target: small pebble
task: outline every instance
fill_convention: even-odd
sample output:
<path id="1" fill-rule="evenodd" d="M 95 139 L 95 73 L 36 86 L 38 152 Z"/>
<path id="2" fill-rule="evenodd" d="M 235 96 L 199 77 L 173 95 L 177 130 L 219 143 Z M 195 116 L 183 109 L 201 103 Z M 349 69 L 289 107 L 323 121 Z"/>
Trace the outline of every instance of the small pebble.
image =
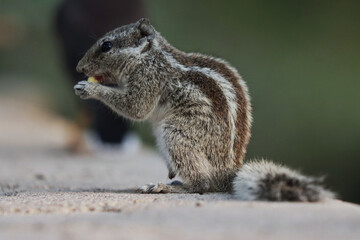
<path id="1" fill-rule="evenodd" d="M 36 174 L 34 175 L 35 179 L 40 180 L 44 180 L 45 178 L 46 177 L 42 174 Z"/>

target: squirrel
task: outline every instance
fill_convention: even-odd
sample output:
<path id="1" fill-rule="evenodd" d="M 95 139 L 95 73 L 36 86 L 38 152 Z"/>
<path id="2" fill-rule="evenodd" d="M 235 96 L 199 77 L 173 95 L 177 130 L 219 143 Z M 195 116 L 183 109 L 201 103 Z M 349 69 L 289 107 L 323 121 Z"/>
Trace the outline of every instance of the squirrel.
<path id="1" fill-rule="evenodd" d="M 160 153 L 165 160 L 169 173 L 169 179 L 179 176 L 184 182 L 174 181 L 169 184 L 148 184 L 138 189 L 142 193 L 187 193 L 230 192 L 239 200 L 290 201 L 315 202 L 334 198 L 334 194 L 320 185 L 321 179 L 302 175 L 296 171 L 269 161 L 261 160 L 254 160 L 247 163 L 243 163 L 251 133 L 252 111 L 247 85 L 235 69 L 224 60 L 197 53 L 185 53 L 170 45 L 151 24 L 149 20 L 143 18 L 134 23 L 117 28 L 101 37 L 85 54 L 77 66 L 77 71 L 96 78 L 97 82 L 81 81 L 74 86 L 75 93 L 83 99 L 97 99 L 105 104 L 118 114 L 135 121 L 149 120 L 152 124 Z"/>

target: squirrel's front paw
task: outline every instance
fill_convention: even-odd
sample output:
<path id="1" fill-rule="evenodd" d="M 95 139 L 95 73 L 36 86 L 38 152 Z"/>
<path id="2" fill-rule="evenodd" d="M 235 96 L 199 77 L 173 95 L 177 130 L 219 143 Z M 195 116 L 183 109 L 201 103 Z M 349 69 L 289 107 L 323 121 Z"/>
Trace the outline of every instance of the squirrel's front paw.
<path id="1" fill-rule="evenodd" d="M 79 98 L 85 99 L 90 98 L 90 97 L 95 95 L 97 86 L 98 84 L 86 81 L 80 81 L 74 86 L 75 94 L 79 96 L 81 97 Z"/>

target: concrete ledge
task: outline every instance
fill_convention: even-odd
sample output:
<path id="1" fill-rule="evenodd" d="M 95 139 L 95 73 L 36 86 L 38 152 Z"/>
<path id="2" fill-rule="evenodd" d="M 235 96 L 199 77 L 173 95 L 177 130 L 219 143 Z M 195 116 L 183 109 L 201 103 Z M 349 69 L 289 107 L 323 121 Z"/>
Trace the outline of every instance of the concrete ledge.
<path id="1" fill-rule="evenodd" d="M 142 149 L 132 153 L 113 150 L 101 150 L 91 155 L 79 156 L 71 156 L 61 149 L 64 142 L 64 122 L 40 111 L 22 106 L 23 112 L 14 111 L 15 107 L 7 103 L 0 105 L 0 121 L 10 124 L 0 124 L 0 209 L 0 239 L 159 239 L 285 239 L 347 239 L 360 239 L 360 206 L 336 200 L 323 203 L 289 203 L 243 202 L 235 200 L 228 194 L 186 194 L 144 195 L 135 193 L 132 188 L 151 182 L 166 182 L 167 171 L 159 156 L 150 150 Z"/>

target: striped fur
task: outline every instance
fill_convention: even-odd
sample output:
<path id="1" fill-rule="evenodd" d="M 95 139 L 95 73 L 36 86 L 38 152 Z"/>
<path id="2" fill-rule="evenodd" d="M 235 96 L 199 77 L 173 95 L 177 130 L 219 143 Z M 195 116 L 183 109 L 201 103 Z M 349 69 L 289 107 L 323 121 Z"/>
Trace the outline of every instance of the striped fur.
<path id="1" fill-rule="evenodd" d="M 252 110 L 247 86 L 244 80 L 240 76 L 237 71 L 222 59 L 215 58 L 196 53 L 184 53 L 169 45 L 164 39 L 163 44 L 164 49 L 174 55 L 174 57 L 181 63 L 186 66 L 195 66 L 199 68 L 207 68 L 221 75 L 227 82 L 231 84 L 236 93 L 236 99 L 232 103 L 233 105 L 237 105 L 237 110 L 233 117 L 236 113 L 236 126 L 234 144 L 233 143 L 235 153 L 234 160 L 239 168 L 241 167 L 246 152 L 246 148 L 250 138 L 252 118 Z"/>

